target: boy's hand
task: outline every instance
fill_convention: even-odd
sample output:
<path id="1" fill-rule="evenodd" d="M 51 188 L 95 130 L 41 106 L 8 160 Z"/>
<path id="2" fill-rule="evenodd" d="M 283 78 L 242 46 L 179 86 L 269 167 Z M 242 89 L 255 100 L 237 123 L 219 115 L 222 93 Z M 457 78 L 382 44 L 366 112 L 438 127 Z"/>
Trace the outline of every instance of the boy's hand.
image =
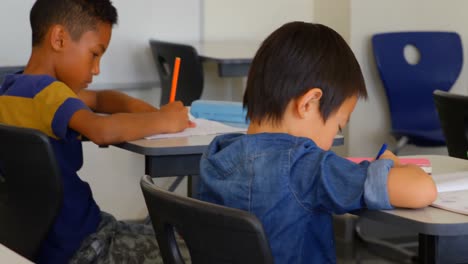
<path id="1" fill-rule="evenodd" d="M 394 167 L 399 167 L 400 165 L 400 163 L 398 157 L 392 152 L 388 150 L 384 150 L 386 151 L 380 156 L 380 159 L 389 159 L 394 161 Z"/>
<path id="2" fill-rule="evenodd" d="M 159 111 L 166 116 L 168 121 L 167 124 L 167 133 L 172 133 L 179 132 L 189 127 L 195 127 L 195 124 L 189 120 L 188 109 L 179 101 L 175 101 L 177 102 L 169 103 L 161 107 Z"/>

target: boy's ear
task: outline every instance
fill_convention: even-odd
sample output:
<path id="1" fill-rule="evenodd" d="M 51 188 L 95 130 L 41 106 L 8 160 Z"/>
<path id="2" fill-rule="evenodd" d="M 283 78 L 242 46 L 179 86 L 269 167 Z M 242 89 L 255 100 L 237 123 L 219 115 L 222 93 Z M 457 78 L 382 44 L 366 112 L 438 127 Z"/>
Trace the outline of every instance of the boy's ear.
<path id="1" fill-rule="evenodd" d="M 309 116 L 310 114 L 314 114 L 318 112 L 320 104 L 320 100 L 323 94 L 322 90 L 319 88 L 313 88 L 306 92 L 305 94 L 298 98 L 297 103 L 297 109 L 298 113 L 301 118 L 305 118 Z"/>
<path id="2" fill-rule="evenodd" d="M 50 37 L 49 39 L 52 49 L 56 51 L 59 51 L 64 48 L 65 44 L 68 39 L 68 32 L 65 28 L 64 26 L 56 24 L 57 25 L 52 25 L 50 31 Z"/>

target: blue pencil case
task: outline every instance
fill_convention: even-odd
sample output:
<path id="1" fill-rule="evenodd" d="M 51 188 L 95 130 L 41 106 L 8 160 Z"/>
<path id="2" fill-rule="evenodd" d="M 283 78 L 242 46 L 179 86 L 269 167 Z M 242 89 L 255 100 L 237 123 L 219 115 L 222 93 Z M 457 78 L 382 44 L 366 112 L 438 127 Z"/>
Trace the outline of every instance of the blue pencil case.
<path id="1" fill-rule="evenodd" d="M 246 111 L 243 107 L 241 102 L 224 101 L 206 100 L 196 100 L 191 103 L 190 111 L 191 115 L 197 118 L 202 118 L 221 122 L 226 123 L 232 123 L 247 124 L 246 119 Z"/>

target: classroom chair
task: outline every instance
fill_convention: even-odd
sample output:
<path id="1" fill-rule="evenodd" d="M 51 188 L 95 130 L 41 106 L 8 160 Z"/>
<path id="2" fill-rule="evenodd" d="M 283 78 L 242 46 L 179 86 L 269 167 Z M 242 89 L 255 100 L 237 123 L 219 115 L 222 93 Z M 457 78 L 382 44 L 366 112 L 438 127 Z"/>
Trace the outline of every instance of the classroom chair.
<path id="1" fill-rule="evenodd" d="M 434 100 L 438 115 L 446 141 L 449 156 L 465 159 L 468 159 L 468 138 L 467 140 L 468 132 L 468 96 L 451 93 L 440 90 L 435 90 L 433 94 Z"/>
<path id="2" fill-rule="evenodd" d="M 0 87 L 3 82 L 4 78 L 6 74 L 17 73 L 15 72 L 22 71 L 24 68 L 24 66 L 0 66 Z"/>
<path id="3" fill-rule="evenodd" d="M 167 104 L 169 101 L 173 72 L 175 58 L 180 56 L 181 60 L 177 86 L 176 100 L 181 101 L 189 107 L 194 100 L 200 99 L 203 90 L 204 80 L 202 64 L 197 52 L 194 47 L 187 45 L 156 40 L 152 39 L 149 43 L 159 76 L 161 84 L 161 94 L 160 105 Z"/>
<path id="4" fill-rule="evenodd" d="M 0 124 L 0 243 L 27 258 L 34 261 L 40 245 L 50 228 L 58 212 L 62 202 L 62 183 L 59 168 L 47 136 L 37 130 L 16 127 Z"/>
<path id="5" fill-rule="evenodd" d="M 391 133 L 398 141 L 397 146 L 394 150 L 395 154 L 406 144 L 413 144 L 417 146 L 445 146 L 445 141 L 433 101 L 432 93 L 436 89 L 448 91 L 458 78 L 463 64 L 463 50 L 460 36 L 454 32 L 389 32 L 372 35 L 372 44 L 376 65 L 384 87 L 388 102 L 391 119 Z M 415 47 L 420 55 L 419 61 L 409 63 L 405 57 L 405 48 Z"/>
<path id="6" fill-rule="evenodd" d="M 175 230 L 179 233 L 186 243 L 190 253 L 192 263 L 197 264 L 223 263 L 240 264 L 248 264 L 273 263 L 270 247 L 261 222 L 253 215 L 247 212 L 178 195 L 159 188 L 153 183 L 151 177 L 146 175 L 141 180 L 141 186 L 146 204 L 149 212 L 163 259 L 165 263 L 177 264 L 184 263 L 175 239 Z"/>

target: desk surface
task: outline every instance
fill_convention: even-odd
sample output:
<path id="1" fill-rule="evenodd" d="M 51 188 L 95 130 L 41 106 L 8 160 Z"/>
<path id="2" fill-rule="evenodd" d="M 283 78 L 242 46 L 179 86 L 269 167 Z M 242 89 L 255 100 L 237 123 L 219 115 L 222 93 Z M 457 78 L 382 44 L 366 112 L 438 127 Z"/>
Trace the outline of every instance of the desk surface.
<path id="1" fill-rule="evenodd" d="M 250 65 L 256 52 L 260 45 L 260 41 L 209 41 L 211 42 L 184 43 L 194 47 L 197 51 L 199 56 L 203 62 L 213 62 L 218 64 L 218 75 L 221 77 L 244 77 L 248 75 Z"/>
<path id="2" fill-rule="evenodd" d="M 461 235 L 468 235 L 468 215 L 459 214 L 429 206 L 422 209 L 401 209 L 377 211 L 365 211 L 359 214 L 360 216 L 394 225 L 400 225 L 419 233 L 430 235 L 440 235 L 444 236 Z M 454 172 L 464 170 L 468 170 L 468 160 L 454 158 L 446 156 L 430 155 L 423 155 L 419 156 L 410 156 L 413 157 L 427 158 L 431 161 L 433 174 Z"/>
<path id="3" fill-rule="evenodd" d="M 212 41 L 210 42 L 188 43 L 190 45 L 194 47 L 197 51 L 202 60 L 207 61 L 238 63 L 251 63 L 252 60 L 256 52 L 260 45 L 260 41 Z"/>
<path id="4" fill-rule="evenodd" d="M 116 146 L 130 151 L 148 156 L 184 155 L 197 154 L 202 154 L 216 135 L 208 135 L 204 136 L 196 136 L 175 138 L 153 139 L 154 140 L 143 139 L 117 144 Z M 341 135 L 336 135 L 333 146 L 344 145 L 344 137 Z"/>

